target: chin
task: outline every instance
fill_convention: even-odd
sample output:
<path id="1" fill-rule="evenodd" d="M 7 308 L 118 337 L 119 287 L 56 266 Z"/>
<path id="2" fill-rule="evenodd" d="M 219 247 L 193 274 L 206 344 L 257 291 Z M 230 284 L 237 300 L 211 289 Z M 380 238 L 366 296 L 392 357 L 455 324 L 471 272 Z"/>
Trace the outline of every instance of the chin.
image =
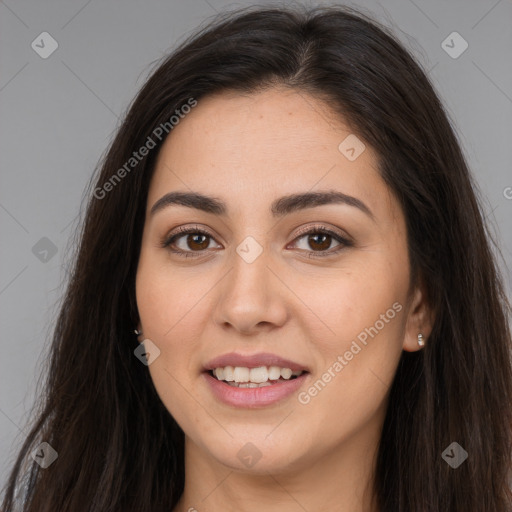
<path id="1" fill-rule="evenodd" d="M 209 447 L 211 456 L 225 466 L 234 471 L 257 475 L 279 474 L 297 469 L 306 455 L 304 451 L 305 445 L 292 435 L 285 432 L 278 438 L 271 440 L 267 435 L 273 430 L 266 427 L 264 430 L 259 430 L 257 435 L 251 435 L 246 432 L 239 436 L 235 436 L 224 443 Z M 301 447 L 301 453 L 296 449 Z"/>

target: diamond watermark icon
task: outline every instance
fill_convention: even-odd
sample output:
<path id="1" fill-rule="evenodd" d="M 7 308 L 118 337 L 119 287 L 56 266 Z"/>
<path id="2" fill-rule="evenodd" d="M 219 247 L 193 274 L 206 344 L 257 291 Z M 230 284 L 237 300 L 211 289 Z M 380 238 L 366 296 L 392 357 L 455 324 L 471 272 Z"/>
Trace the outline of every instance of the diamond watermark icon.
<path id="1" fill-rule="evenodd" d="M 144 339 L 141 343 L 134 351 L 134 354 L 144 365 L 148 366 L 154 362 L 160 355 L 160 351 L 156 344 L 149 339 Z"/>
<path id="2" fill-rule="evenodd" d="M 42 237 L 32 248 L 32 252 L 41 262 L 46 263 L 57 253 L 57 247 L 51 240 L 46 237 Z"/>
<path id="3" fill-rule="evenodd" d="M 363 153 L 366 148 L 365 144 L 354 134 L 350 134 L 339 144 L 338 149 L 349 161 L 354 161 Z"/>
<path id="4" fill-rule="evenodd" d="M 468 458 L 468 454 L 461 445 L 456 442 L 452 442 L 442 453 L 442 457 L 452 468 L 456 469 Z"/>
<path id="5" fill-rule="evenodd" d="M 440 44 L 442 48 L 451 58 L 456 59 L 462 55 L 466 51 L 468 47 L 468 43 L 458 32 L 454 31 L 448 35 L 446 39 Z"/>
<path id="6" fill-rule="evenodd" d="M 248 442 L 238 451 L 237 456 L 238 458 L 246 467 L 251 468 L 261 459 L 262 455 L 261 451 L 252 443 Z"/>
<path id="7" fill-rule="evenodd" d="M 263 247 L 252 237 L 248 236 L 237 246 L 236 251 L 247 263 L 251 263 L 255 261 L 263 251 Z"/>
<path id="8" fill-rule="evenodd" d="M 42 32 L 32 41 L 31 46 L 32 48 L 42 59 L 46 59 L 52 55 L 58 47 L 57 41 L 47 32 Z"/>
<path id="9" fill-rule="evenodd" d="M 48 468 L 58 457 L 57 452 L 53 449 L 51 445 L 46 442 L 42 442 L 36 449 L 32 451 L 31 456 L 33 460 L 37 463 L 44 469 Z"/>

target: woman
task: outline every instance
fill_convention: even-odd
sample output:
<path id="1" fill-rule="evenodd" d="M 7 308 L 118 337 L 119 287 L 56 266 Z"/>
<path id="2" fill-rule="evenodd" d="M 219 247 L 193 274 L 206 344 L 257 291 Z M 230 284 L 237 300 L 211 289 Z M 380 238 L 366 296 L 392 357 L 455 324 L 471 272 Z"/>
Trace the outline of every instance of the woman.
<path id="1" fill-rule="evenodd" d="M 43 406 L 10 475 L 2 511 L 11 512 L 17 489 L 23 511 L 115 511 L 317 510 L 398 512 L 453 511 L 511 511 L 512 395 L 511 338 L 506 316 L 509 311 L 470 173 L 445 112 L 426 75 L 387 30 L 356 10 L 333 8 L 247 9 L 222 15 L 185 42 L 156 69 L 134 101 L 106 157 L 91 194 L 73 274 L 57 321 Z"/>

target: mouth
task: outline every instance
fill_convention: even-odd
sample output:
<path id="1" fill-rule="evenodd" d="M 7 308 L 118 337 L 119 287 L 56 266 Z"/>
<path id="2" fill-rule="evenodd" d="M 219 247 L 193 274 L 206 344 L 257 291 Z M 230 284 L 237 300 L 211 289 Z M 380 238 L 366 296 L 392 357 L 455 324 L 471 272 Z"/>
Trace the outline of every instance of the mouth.
<path id="1" fill-rule="evenodd" d="M 210 376 L 232 387 L 239 388 L 259 388 L 278 385 L 280 383 L 294 380 L 300 377 L 308 371 L 304 370 L 292 370 L 291 368 L 275 366 L 261 366 L 254 368 L 244 367 L 238 366 L 234 367 L 229 365 L 224 367 L 219 367 L 206 371 Z"/>
<path id="2" fill-rule="evenodd" d="M 225 405 L 238 408 L 254 409 L 268 407 L 278 403 L 282 405 L 283 401 L 292 397 L 305 384 L 310 372 L 295 365 L 294 369 L 284 366 L 277 366 L 273 364 L 269 366 L 235 366 L 229 365 L 206 368 L 202 374 L 213 397 Z"/>

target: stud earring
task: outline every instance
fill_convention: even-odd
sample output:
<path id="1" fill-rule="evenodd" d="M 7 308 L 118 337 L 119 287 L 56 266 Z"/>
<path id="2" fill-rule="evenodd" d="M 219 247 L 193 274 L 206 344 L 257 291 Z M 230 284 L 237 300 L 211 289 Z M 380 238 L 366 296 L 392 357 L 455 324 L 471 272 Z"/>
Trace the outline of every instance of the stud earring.
<path id="1" fill-rule="evenodd" d="M 418 344 L 421 348 L 422 347 L 425 345 L 425 341 L 423 340 L 423 336 L 420 332 L 418 335 Z"/>
<path id="2" fill-rule="evenodd" d="M 138 331 L 140 330 L 134 329 L 134 333 L 135 333 L 137 337 L 143 335 L 142 330 Z M 143 343 L 143 341 L 136 340 L 141 344 Z"/>

